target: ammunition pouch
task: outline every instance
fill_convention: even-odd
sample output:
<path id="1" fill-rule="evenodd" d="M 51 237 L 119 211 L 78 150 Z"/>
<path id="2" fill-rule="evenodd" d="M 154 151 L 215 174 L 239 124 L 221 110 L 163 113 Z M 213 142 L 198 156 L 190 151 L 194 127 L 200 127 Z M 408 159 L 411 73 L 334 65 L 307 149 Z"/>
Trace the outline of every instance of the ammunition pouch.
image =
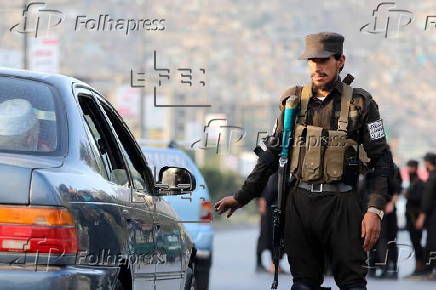
<path id="1" fill-rule="evenodd" d="M 311 126 L 307 126 L 307 132 L 305 148 L 305 155 L 302 164 L 302 173 L 301 171 L 302 180 L 307 181 L 314 181 L 318 180 L 322 177 L 323 173 L 323 169 L 322 167 L 325 147 L 322 141 L 323 128 L 319 127 Z"/>
<path id="2" fill-rule="evenodd" d="M 359 164 L 358 144 L 352 139 L 347 139 L 347 130 L 349 119 L 352 123 L 357 121 L 358 113 L 355 107 L 351 104 L 352 88 L 344 83 L 344 90 L 341 101 L 341 110 L 338 122 L 338 130 L 328 130 L 321 127 L 306 125 L 306 116 L 308 101 L 312 95 L 312 89 L 310 84 L 303 88 L 301 99 L 300 115 L 296 122 L 294 133 L 294 143 L 292 147 L 290 169 L 290 173 L 300 180 L 304 182 L 315 184 L 341 181 L 346 184 L 353 186 L 357 184 L 359 172 Z"/>
<path id="3" fill-rule="evenodd" d="M 329 138 L 329 143 L 326 150 L 325 154 L 324 171 L 324 178 L 326 183 L 341 180 L 344 170 L 344 162 L 346 146 L 348 143 L 345 142 L 346 134 L 340 131 L 328 130 Z"/>

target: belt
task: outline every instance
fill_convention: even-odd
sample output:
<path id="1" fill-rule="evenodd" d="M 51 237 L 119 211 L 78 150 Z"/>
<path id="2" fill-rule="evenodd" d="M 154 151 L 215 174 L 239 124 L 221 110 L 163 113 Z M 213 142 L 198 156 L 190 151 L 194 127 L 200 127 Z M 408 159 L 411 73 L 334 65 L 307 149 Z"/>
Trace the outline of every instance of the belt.
<path id="1" fill-rule="evenodd" d="M 333 184 L 329 183 L 319 184 L 311 184 L 304 182 L 301 181 L 298 185 L 298 187 L 312 192 L 345 192 L 350 191 L 352 190 L 352 186 L 342 183 Z"/>

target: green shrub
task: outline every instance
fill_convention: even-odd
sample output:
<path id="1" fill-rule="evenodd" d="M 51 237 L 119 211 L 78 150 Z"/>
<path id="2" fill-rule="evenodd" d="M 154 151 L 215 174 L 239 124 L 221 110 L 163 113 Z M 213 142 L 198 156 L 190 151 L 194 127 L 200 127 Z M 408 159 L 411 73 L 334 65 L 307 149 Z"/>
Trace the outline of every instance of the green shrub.
<path id="1" fill-rule="evenodd" d="M 243 180 L 241 176 L 237 173 L 233 171 L 228 170 L 224 171 L 217 168 L 207 167 L 199 168 L 206 182 L 209 189 L 209 192 L 213 201 L 216 201 L 227 195 L 231 195 L 237 191 L 241 187 Z"/>

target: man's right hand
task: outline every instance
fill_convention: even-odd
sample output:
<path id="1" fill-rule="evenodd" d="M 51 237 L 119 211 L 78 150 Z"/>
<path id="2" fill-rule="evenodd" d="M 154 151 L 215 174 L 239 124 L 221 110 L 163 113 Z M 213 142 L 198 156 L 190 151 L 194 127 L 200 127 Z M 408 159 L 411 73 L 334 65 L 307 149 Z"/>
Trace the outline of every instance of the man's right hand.
<path id="1" fill-rule="evenodd" d="M 424 213 L 420 213 L 420 214 L 417 219 L 415 224 L 415 228 L 418 230 L 422 230 L 424 227 L 425 222 L 426 218 L 426 214 Z"/>
<path id="2" fill-rule="evenodd" d="M 231 217 L 232 214 L 240 207 L 241 207 L 239 202 L 232 196 L 226 196 L 219 201 L 215 203 L 214 207 L 216 212 L 221 215 L 221 214 L 227 212 L 228 210 L 227 217 L 227 218 Z"/>

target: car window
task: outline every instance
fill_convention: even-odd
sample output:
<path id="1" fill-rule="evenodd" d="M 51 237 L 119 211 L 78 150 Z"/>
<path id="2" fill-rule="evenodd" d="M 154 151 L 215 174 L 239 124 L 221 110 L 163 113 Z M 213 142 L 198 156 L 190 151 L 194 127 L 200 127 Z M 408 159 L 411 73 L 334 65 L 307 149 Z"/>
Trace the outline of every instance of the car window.
<path id="1" fill-rule="evenodd" d="M 99 173 L 106 179 L 109 179 L 110 169 L 111 167 L 108 162 L 104 162 L 103 158 L 104 158 L 101 154 L 98 149 L 97 143 L 101 138 L 100 134 L 97 129 L 96 125 L 93 120 L 90 116 L 85 114 L 84 117 L 94 141 L 90 143 L 93 155 L 93 159 L 90 165 Z"/>
<path id="2" fill-rule="evenodd" d="M 149 177 L 147 174 L 149 172 L 145 162 L 144 158 L 130 133 L 124 123 L 118 115 L 113 109 L 103 102 L 101 104 L 107 116 L 110 121 L 115 132 L 120 142 L 121 148 L 125 157 L 131 176 L 134 188 L 138 190 L 143 190 L 147 191 L 151 193 L 150 185 L 153 183 L 150 179 L 151 173 Z"/>
<path id="3" fill-rule="evenodd" d="M 93 142 L 97 148 L 98 152 L 96 159 L 98 166 L 103 177 L 117 184 L 125 186 L 129 186 L 129 181 L 126 169 L 124 167 L 122 158 L 112 134 L 107 122 L 98 105 L 95 101 L 92 96 L 80 94 L 78 98 L 84 117 L 85 121 L 92 136 Z"/>
<path id="4" fill-rule="evenodd" d="M 157 180 L 158 174 L 161 168 L 167 166 L 176 167 L 180 167 L 188 169 L 192 173 L 196 174 L 196 169 L 192 165 L 187 157 L 181 154 L 177 154 L 172 152 L 164 151 L 166 152 L 156 151 L 151 151 L 143 150 L 144 154 L 147 158 L 148 164 L 153 173 L 153 174 Z"/>
<path id="5" fill-rule="evenodd" d="M 55 100 L 52 89 L 49 85 L 41 82 L 9 77 L 0 77 L 0 150 L 31 154 L 36 153 L 41 154 L 59 151 L 60 132 L 57 119 L 59 106 Z"/>

